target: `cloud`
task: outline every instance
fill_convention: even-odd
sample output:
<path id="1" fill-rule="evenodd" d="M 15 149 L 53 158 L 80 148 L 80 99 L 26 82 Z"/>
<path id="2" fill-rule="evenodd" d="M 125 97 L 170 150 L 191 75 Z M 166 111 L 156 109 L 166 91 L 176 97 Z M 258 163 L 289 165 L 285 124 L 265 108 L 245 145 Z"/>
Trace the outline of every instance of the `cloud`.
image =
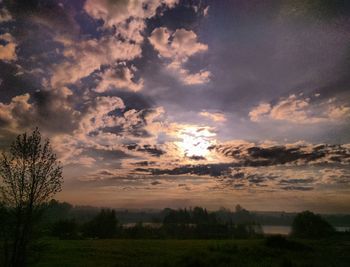
<path id="1" fill-rule="evenodd" d="M 208 50 L 208 46 L 197 41 L 197 34 L 190 30 L 188 31 L 184 29 L 178 29 L 174 32 L 170 32 L 166 27 L 161 27 L 153 30 L 150 37 L 148 39 L 161 58 L 164 58 L 171 61 L 167 65 L 167 69 L 177 75 L 184 84 L 190 85 L 208 83 L 210 79 L 210 72 L 205 70 L 201 70 L 197 73 L 191 73 L 186 68 L 185 70 L 184 65 L 190 57 L 198 53 L 204 52 Z"/>
<path id="2" fill-rule="evenodd" d="M 7 22 L 12 20 L 12 17 L 8 10 L 4 8 L 0 8 L 0 23 L 2 23 Z"/>
<path id="3" fill-rule="evenodd" d="M 201 70 L 200 72 L 192 74 L 187 70 L 179 67 L 176 65 L 167 65 L 168 69 L 175 72 L 183 82 L 184 84 L 189 85 L 195 85 L 208 83 L 210 80 L 211 73 L 209 71 Z"/>
<path id="4" fill-rule="evenodd" d="M 203 15 L 206 16 L 208 16 L 209 10 L 209 6 L 207 6 L 203 11 Z"/>
<path id="5" fill-rule="evenodd" d="M 6 104 L 0 103 L 0 121 L 9 128 L 18 128 L 20 123 L 17 119 L 15 115 L 19 115 L 19 117 L 28 115 L 30 112 L 32 108 L 31 104 L 28 103 L 30 96 L 29 94 L 25 94 L 23 95 L 17 96 L 13 98 L 9 104 Z"/>
<path id="6" fill-rule="evenodd" d="M 231 142 L 229 143 L 218 144 L 210 146 L 208 149 L 225 157 L 225 164 L 219 157 L 216 163 L 187 164 L 183 164 L 173 168 L 168 167 L 160 168 L 154 168 L 154 166 L 149 166 L 149 168 L 144 168 L 149 165 L 144 164 L 143 168 L 138 168 L 139 171 L 147 172 L 153 175 L 204 175 L 218 177 L 243 178 L 247 177 L 246 172 L 236 171 L 242 168 L 269 168 L 274 167 L 279 168 L 285 165 L 285 168 L 318 167 L 322 168 L 323 165 L 336 166 L 347 166 L 350 162 L 350 152 L 349 145 L 335 145 L 321 144 L 317 145 L 307 144 L 288 144 L 284 145 L 258 144 L 243 142 Z M 259 177 L 249 176 L 251 180 L 257 182 L 260 178 L 262 174 Z M 264 174 L 270 179 L 282 176 Z M 289 180 L 289 183 L 293 183 L 302 182 L 302 180 Z"/>
<path id="7" fill-rule="evenodd" d="M 141 146 L 137 144 L 129 144 L 125 146 L 128 150 L 140 152 L 145 152 L 153 156 L 159 157 L 164 154 L 166 153 L 166 152 L 158 148 L 154 145 L 143 145 Z"/>
<path id="8" fill-rule="evenodd" d="M 0 35 L 0 60 L 8 61 L 12 61 L 17 60 L 16 48 L 17 44 L 16 44 L 15 40 L 11 34 L 7 33 Z"/>
<path id="9" fill-rule="evenodd" d="M 61 160 L 65 164 L 77 164 L 90 165 L 97 161 L 97 157 L 94 158 L 85 154 L 90 150 L 117 150 L 117 145 L 119 140 L 119 136 L 112 134 L 103 132 L 103 128 L 113 127 L 121 123 L 122 119 L 117 116 L 109 114 L 114 111 L 123 109 L 125 107 L 123 101 L 118 97 L 97 97 L 86 104 L 84 110 L 79 117 L 77 125 L 75 129 L 69 133 L 58 135 L 54 135 L 52 139 L 53 144 L 59 155 Z"/>
<path id="10" fill-rule="evenodd" d="M 252 121 L 256 122 L 260 121 L 262 116 L 266 116 L 271 110 L 271 105 L 268 103 L 261 103 L 256 107 L 254 108 L 249 112 L 249 116 Z"/>
<path id="11" fill-rule="evenodd" d="M 67 36 L 60 36 L 55 39 L 64 45 L 63 55 L 66 59 L 55 66 L 53 70 L 53 74 L 51 78 L 51 87 L 59 87 L 68 84 L 73 84 L 85 77 L 98 70 L 103 66 L 132 60 L 141 56 L 142 51 L 141 46 L 144 38 L 142 33 L 146 27 L 146 19 L 154 16 L 159 7 L 172 8 L 178 1 L 153 0 L 149 1 L 95 1 L 87 0 L 84 5 L 84 10 L 92 17 L 97 20 L 102 20 L 106 31 L 100 30 L 102 37 L 96 39 L 78 40 L 69 39 Z M 137 82 L 133 81 L 134 73 L 136 69 L 131 70 L 126 67 L 119 67 L 114 71 L 110 69 L 104 71 L 101 76 L 101 83 L 96 87 L 96 92 L 105 92 L 111 87 L 116 87 L 126 89 L 133 91 L 139 91 L 143 86 L 143 80 L 141 79 Z"/>
<path id="12" fill-rule="evenodd" d="M 219 112 L 214 112 L 212 113 L 207 111 L 203 111 L 198 114 L 201 116 L 206 117 L 215 122 L 225 122 L 226 120 L 226 118 L 224 114 Z"/>
<path id="13" fill-rule="evenodd" d="M 144 158 L 148 160 L 152 157 L 158 158 L 166 153 L 163 149 L 163 147 L 156 144 L 157 132 L 158 127 L 153 126 L 162 114 L 162 108 L 152 108 L 136 110 L 132 109 L 127 110 L 122 99 L 115 96 L 97 96 L 84 104 L 83 110 L 80 115 L 76 129 L 70 133 L 54 136 L 53 142 L 64 164 L 107 164 L 110 159 L 114 159 L 108 164 L 122 164 L 121 158 L 128 158 L 132 165 L 132 158 L 139 160 Z M 130 170 L 127 165 L 128 161 L 125 161 L 123 168 L 124 174 L 128 174 Z M 96 161 L 90 161 L 92 157 Z"/>
<path id="14" fill-rule="evenodd" d="M 81 119 L 79 124 L 79 128 L 78 132 L 87 135 L 102 128 L 115 126 L 118 122 L 118 117 L 108 114 L 117 109 L 122 109 L 125 107 L 123 102 L 121 98 L 117 97 L 111 97 L 107 96 L 105 97 L 96 97 L 91 103 Z"/>
<path id="15" fill-rule="evenodd" d="M 116 1 L 100 0 L 102 1 L 87 0 L 84 6 L 85 11 L 91 16 L 96 19 L 102 19 L 105 26 L 112 27 L 120 23 L 125 21 L 129 18 L 140 18 L 144 19 L 152 17 L 156 14 L 157 8 L 164 4 L 167 7 L 173 7 L 177 4 L 178 0 L 146 0 L 136 1 L 132 0 L 120 1 Z"/>
<path id="16" fill-rule="evenodd" d="M 108 65 L 120 61 L 131 60 L 141 56 L 141 48 L 138 44 L 134 44 L 122 41 L 112 36 L 106 36 L 99 39 L 91 39 L 78 42 L 65 38 L 58 38 L 57 41 L 61 42 L 64 46 L 64 50 L 63 55 L 65 56 L 66 60 L 54 67 L 53 74 L 51 78 L 51 83 L 52 87 L 57 87 L 65 85 L 65 84 L 74 83 L 89 75 L 94 71 L 99 69 L 103 65 Z"/>
<path id="17" fill-rule="evenodd" d="M 0 120 L 2 123 L 4 128 L 6 128 L 13 132 L 17 132 L 33 128 L 34 126 L 38 126 L 42 128 L 46 131 L 58 133 L 61 132 L 68 132 L 73 130 L 77 125 L 80 114 L 81 113 L 72 108 L 71 103 L 72 92 L 67 88 L 63 87 L 52 91 L 38 91 L 31 95 L 27 93 L 12 98 L 11 102 L 7 104 L 0 103 Z M 52 123 L 53 120 L 56 123 Z"/>
<path id="18" fill-rule="evenodd" d="M 307 124 L 326 123 L 343 121 L 350 118 L 350 107 L 346 105 L 337 103 L 335 98 L 324 101 L 315 101 L 315 99 L 307 98 L 300 95 L 298 96 L 293 94 L 285 98 L 279 99 L 275 104 L 267 103 L 261 103 L 250 111 L 249 114 L 251 121 L 258 122 L 269 120 L 278 121 L 285 121 L 300 124 Z"/>
<path id="19" fill-rule="evenodd" d="M 346 144 L 341 145 L 319 144 L 315 145 L 306 143 L 300 143 L 280 145 L 270 144 L 259 144 L 244 142 L 227 142 L 229 143 L 218 144 L 209 148 L 224 156 L 233 160 L 239 166 L 266 166 L 290 164 L 296 165 L 315 164 L 326 164 L 328 163 L 341 164 L 345 165 L 349 163 L 350 159 L 350 153 L 349 146 Z"/>
<path id="20" fill-rule="evenodd" d="M 92 18 L 103 20 L 104 27 L 109 28 L 115 28 L 116 34 L 127 40 L 131 40 L 137 43 L 142 43 L 144 38 L 142 34 L 146 26 L 145 24 L 145 20 L 155 16 L 159 7 L 168 8 L 172 8 L 177 4 L 178 0 L 146 0 L 136 1 L 132 0 L 128 1 L 111 1 L 105 0 L 97 1 L 89 0 L 85 2 L 84 9 Z"/>
<path id="21" fill-rule="evenodd" d="M 114 88 L 125 89 L 136 92 L 143 88 L 143 79 L 139 79 L 136 83 L 134 80 L 134 71 L 136 71 L 136 67 L 129 68 L 125 66 L 117 66 L 116 69 L 108 69 L 103 72 L 100 76 L 101 79 L 94 91 L 99 92 L 99 93 L 114 89 Z"/>
<path id="22" fill-rule="evenodd" d="M 189 57 L 197 53 L 203 52 L 208 50 L 208 46 L 197 41 L 197 35 L 192 31 L 188 31 L 184 29 L 177 29 L 173 34 L 165 27 L 160 28 L 156 28 L 151 34 L 149 41 L 158 52 L 161 57 L 174 59 L 172 60 L 176 62 L 183 63 L 187 61 Z"/>

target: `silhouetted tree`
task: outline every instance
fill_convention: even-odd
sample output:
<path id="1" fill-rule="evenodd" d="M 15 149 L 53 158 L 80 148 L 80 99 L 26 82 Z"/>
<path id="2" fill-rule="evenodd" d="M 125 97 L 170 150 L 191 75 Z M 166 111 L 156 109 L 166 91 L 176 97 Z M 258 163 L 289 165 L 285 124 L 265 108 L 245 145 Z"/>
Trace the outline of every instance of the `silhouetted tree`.
<path id="1" fill-rule="evenodd" d="M 332 235 L 336 230 L 326 221 L 319 215 L 317 215 L 309 211 L 305 211 L 298 214 L 294 219 L 292 226 L 292 231 L 291 235 L 295 237 L 304 238 L 321 238 L 326 237 Z"/>
<path id="2" fill-rule="evenodd" d="M 116 218 L 115 212 L 114 210 L 106 209 L 102 209 L 96 217 L 95 217 L 89 222 L 85 224 L 84 230 L 84 234 L 87 236 L 101 238 L 111 238 L 115 236 L 117 232 L 117 224 L 118 222 Z"/>
<path id="3" fill-rule="evenodd" d="M 235 212 L 233 214 L 232 218 L 233 222 L 237 223 L 238 224 L 250 224 L 255 222 L 254 218 L 250 212 L 242 207 L 242 206 L 238 204 L 235 208 Z"/>
<path id="4" fill-rule="evenodd" d="M 77 238 L 78 234 L 78 226 L 74 219 L 66 220 L 68 219 L 64 220 L 60 220 L 54 223 L 52 226 L 51 232 L 53 236 L 57 237 L 60 239 L 72 239 Z"/>
<path id="5" fill-rule="evenodd" d="M 30 136 L 25 133 L 17 136 L 16 140 L 12 143 L 8 152 L 1 155 L 0 162 L 0 175 L 2 182 L 0 187 L 2 200 L 5 206 L 12 212 L 14 220 L 14 227 L 12 237 L 11 259 L 6 263 L 11 266 L 25 266 L 26 262 L 27 248 L 32 236 L 33 221 L 38 210 L 45 203 L 56 193 L 61 190 L 62 179 L 62 168 L 57 160 L 56 156 L 53 152 L 49 140 L 42 142 L 41 134 L 37 128 Z"/>
<path id="6" fill-rule="evenodd" d="M 69 213 L 72 211 L 73 207 L 72 205 L 66 202 L 60 202 L 54 199 L 53 199 L 47 203 L 43 208 L 45 212 L 44 212 L 43 216 L 42 221 L 45 224 L 51 224 L 58 221 L 63 220 L 65 220 L 69 218 L 71 214 Z"/>

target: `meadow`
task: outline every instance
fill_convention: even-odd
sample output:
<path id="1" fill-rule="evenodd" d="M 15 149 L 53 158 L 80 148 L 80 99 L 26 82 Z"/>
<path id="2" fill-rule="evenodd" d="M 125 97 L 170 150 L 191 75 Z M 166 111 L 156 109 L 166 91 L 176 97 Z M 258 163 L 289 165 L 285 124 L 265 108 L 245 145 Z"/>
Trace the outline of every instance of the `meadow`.
<path id="1" fill-rule="evenodd" d="M 346 267 L 350 265 L 350 239 L 340 237 L 329 239 L 317 240 L 293 240 L 272 237 L 274 238 L 239 240 L 130 240 L 116 239 L 94 240 L 61 240 L 47 239 L 38 244 L 36 249 L 40 252 L 38 258 L 33 251 L 31 255 L 31 266 L 42 267 L 46 266 L 55 267 L 90 267 L 95 266 L 113 267 L 140 266 L 144 267 L 199 266 L 260 266 L 323 266 Z"/>

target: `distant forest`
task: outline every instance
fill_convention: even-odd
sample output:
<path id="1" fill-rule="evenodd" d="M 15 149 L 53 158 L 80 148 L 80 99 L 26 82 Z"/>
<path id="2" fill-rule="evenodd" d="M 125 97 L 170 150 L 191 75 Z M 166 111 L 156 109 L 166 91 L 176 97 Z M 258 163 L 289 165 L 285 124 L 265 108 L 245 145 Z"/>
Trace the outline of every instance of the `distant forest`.
<path id="1" fill-rule="evenodd" d="M 50 236 L 62 239 L 101 238 L 129 238 L 166 239 L 170 238 L 181 239 L 235 239 L 258 238 L 264 235 L 262 225 L 269 225 L 292 226 L 299 213 L 273 212 L 251 212 L 238 205 L 232 211 L 223 207 L 213 212 L 201 207 L 193 207 L 181 209 L 174 209 L 166 208 L 162 210 L 117 210 L 87 206 L 74 206 L 68 203 L 52 200 L 41 207 L 40 218 L 34 229 L 39 236 Z M 337 226 L 350 226 L 350 215 L 315 215 L 306 213 L 306 221 L 315 220 L 321 222 L 320 227 L 315 233 L 306 233 L 310 236 L 322 236 L 321 232 L 335 232 L 331 228 Z M 6 223 L 6 213 L 4 209 L 3 219 L 1 223 Z M 310 230 L 308 226 L 306 231 Z"/>
<path id="2" fill-rule="evenodd" d="M 237 204 L 233 211 L 226 208 L 221 208 L 215 211 L 206 211 L 211 215 L 216 217 L 219 221 L 224 222 L 244 223 L 249 222 L 254 222 L 261 225 L 276 225 L 291 226 L 294 218 L 298 214 L 293 212 L 259 211 L 249 211 Z M 66 202 L 60 202 L 56 200 L 52 200 L 46 208 L 44 221 L 51 222 L 66 219 L 73 219 L 80 223 L 88 222 L 100 212 L 101 208 L 90 206 L 75 206 Z M 143 209 L 145 210 L 119 209 L 115 209 L 115 215 L 119 223 L 123 224 L 140 223 L 162 223 L 165 217 L 175 211 L 185 211 L 189 212 L 195 209 L 196 207 L 192 208 L 182 209 L 174 209 L 166 208 L 162 210 Z M 321 214 L 321 216 L 333 226 L 345 226 L 350 227 L 350 214 Z"/>

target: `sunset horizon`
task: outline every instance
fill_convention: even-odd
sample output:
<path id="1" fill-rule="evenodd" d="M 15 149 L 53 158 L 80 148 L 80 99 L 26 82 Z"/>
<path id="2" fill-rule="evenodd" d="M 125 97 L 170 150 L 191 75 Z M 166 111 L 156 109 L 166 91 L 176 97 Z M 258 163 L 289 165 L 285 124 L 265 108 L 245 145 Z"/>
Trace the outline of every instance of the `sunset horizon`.
<path id="1" fill-rule="evenodd" d="M 350 26 L 349 5 L 343 1 L 279 1 L 211 1 L 147 0 L 133 1 L 53 0 L 49 1 L 0 1 L 0 151 L 6 151 L 17 135 L 39 129 L 43 137 L 50 140 L 52 147 L 63 167 L 64 186 L 55 199 L 75 205 L 129 209 L 150 209 L 203 207 L 213 211 L 223 207 L 233 209 L 238 204 L 251 211 L 275 211 L 298 212 L 305 210 L 327 214 L 350 213 L 350 89 L 349 62 Z"/>

